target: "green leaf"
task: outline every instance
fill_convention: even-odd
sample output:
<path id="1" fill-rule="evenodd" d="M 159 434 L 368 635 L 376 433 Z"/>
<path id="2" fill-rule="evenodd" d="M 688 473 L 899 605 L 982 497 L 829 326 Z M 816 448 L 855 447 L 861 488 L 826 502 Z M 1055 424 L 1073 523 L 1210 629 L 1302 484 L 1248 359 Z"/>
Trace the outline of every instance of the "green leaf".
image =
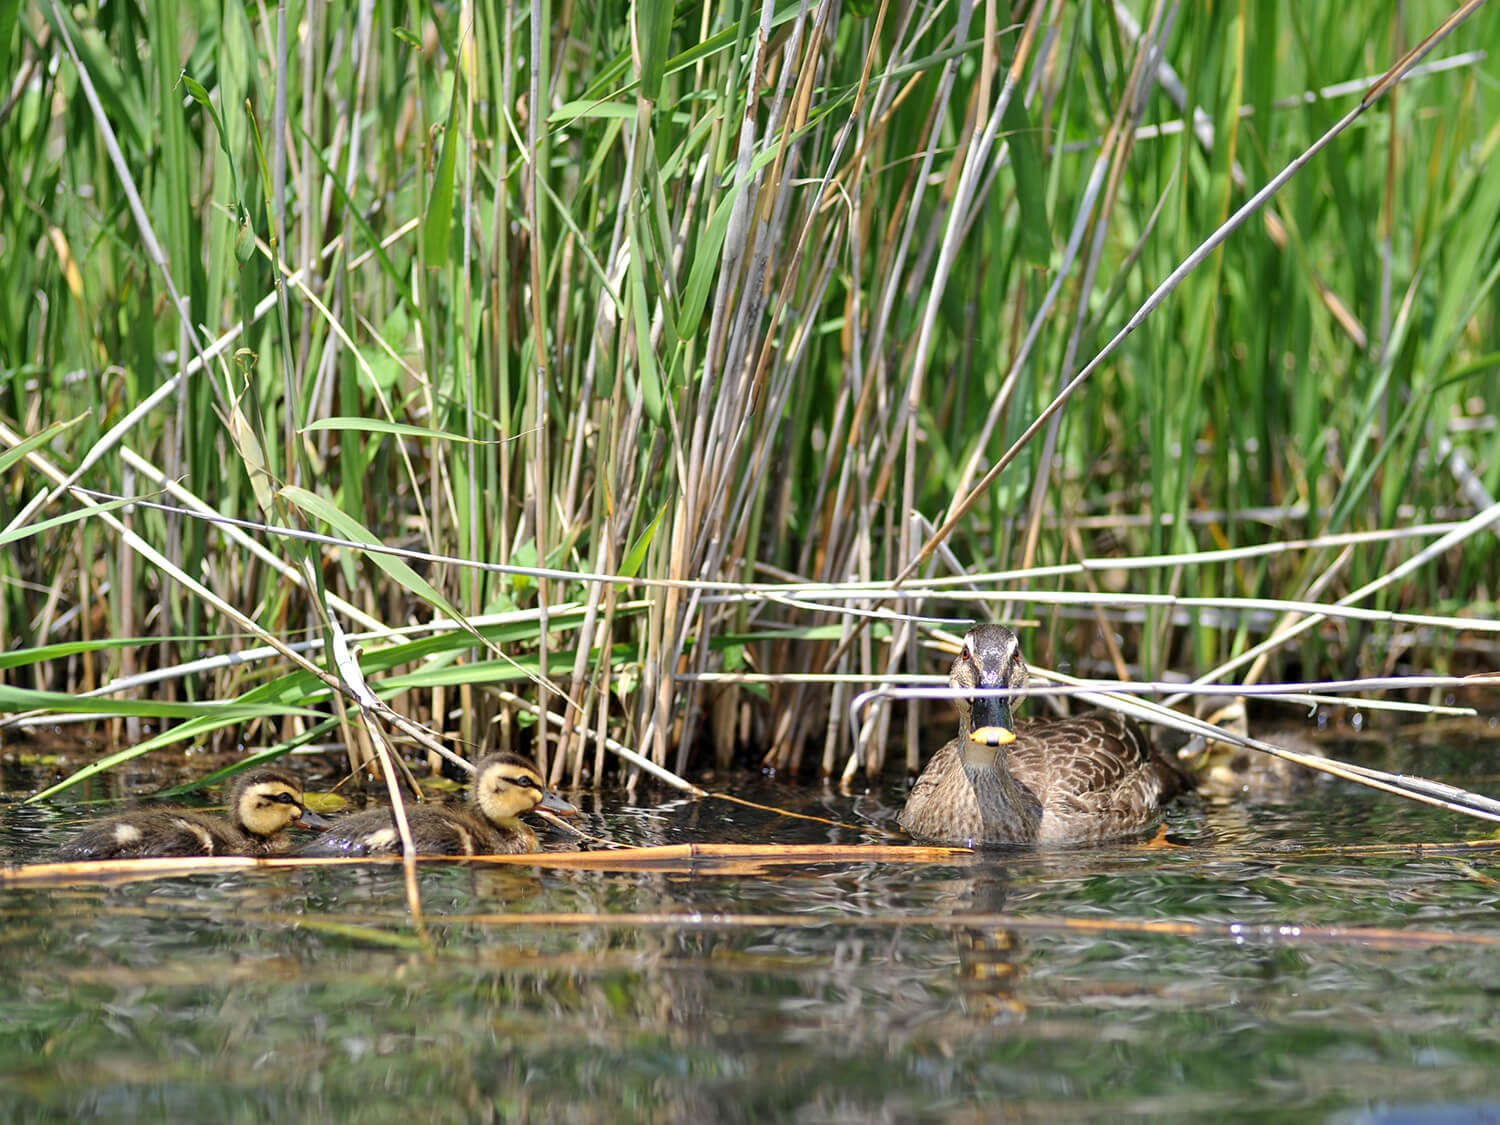
<path id="1" fill-rule="evenodd" d="M 719 202 L 696 249 L 687 283 L 683 290 L 681 312 L 677 327 L 679 338 L 686 341 L 695 335 L 718 270 L 719 260 L 730 220 L 742 186 L 736 183 Z"/>
<path id="2" fill-rule="evenodd" d="M 573 100 L 563 104 L 553 111 L 548 120 L 549 125 L 561 128 L 579 120 L 602 119 L 634 120 L 637 112 L 635 106 L 612 101 Z"/>
<path id="3" fill-rule="evenodd" d="M 403 561 L 380 550 L 367 553 L 372 563 L 409 591 L 434 606 L 482 644 L 489 646 L 487 642 L 448 599 Z M 375 547 L 383 547 L 381 541 L 360 523 L 324 498 L 300 487 L 288 485 L 278 491 L 281 497 L 314 519 L 323 521 L 343 538 Z"/>
<path id="4" fill-rule="evenodd" d="M 11 75 L 11 50 L 10 45 L 13 31 L 16 24 L 21 0 L 0 0 L 0 74 Z"/>
<path id="5" fill-rule="evenodd" d="M 637 573 L 645 558 L 647 551 L 666 512 L 668 506 L 664 504 L 636 541 L 629 547 L 620 565 L 619 574 L 624 577 L 633 578 Z"/>
<path id="6" fill-rule="evenodd" d="M 429 428 L 377 419 L 335 416 L 316 420 L 303 427 L 303 432 L 327 430 L 332 431 L 349 431 L 365 433 L 382 433 L 428 440 L 432 439 L 473 444 L 483 444 L 465 436 Z"/>
<path id="7" fill-rule="evenodd" d="M 37 646 L 29 648 L 0 652 L 0 670 L 67 658 L 87 652 L 108 651 L 130 647 L 145 647 L 161 644 L 165 638 L 155 637 L 128 637 L 103 640 L 77 641 Z M 169 638 L 174 642 L 187 639 L 179 636 Z"/>
<path id="8" fill-rule="evenodd" d="M 70 419 L 54 423 L 38 433 L 27 438 L 13 448 L 0 452 L 0 472 L 6 471 L 33 450 L 48 443 L 91 415 L 86 412 Z"/>
<path id="9" fill-rule="evenodd" d="M 9 544 L 67 524 L 130 506 L 136 502 L 134 497 L 116 500 L 70 511 L 48 519 L 0 533 L 0 546 L 5 546 Z"/>
<path id="10" fill-rule="evenodd" d="M 217 110 L 205 88 L 184 71 L 180 76 L 180 80 L 192 98 L 207 110 L 214 122 L 216 128 L 221 127 L 221 122 Z"/>
<path id="11" fill-rule="evenodd" d="M 455 71 L 448 116 L 444 131 L 440 156 L 423 226 L 423 261 L 426 266 L 440 268 L 448 262 L 450 231 L 453 213 L 456 155 L 460 139 L 457 134 L 459 76 Z"/>
<path id="12" fill-rule="evenodd" d="M 53 692 L 0 685 L 0 712 L 43 711 L 70 713 L 92 713 L 106 710 L 113 715 L 129 715 L 150 718 L 173 718 L 192 719 L 208 717 L 235 720 L 283 715 L 293 713 L 316 717 L 318 712 L 276 704 L 247 704 L 235 702 L 171 702 L 160 700 L 137 700 L 80 696 L 64 692 Z"/>
<path id="13" fill-rule="evenodd" d="M 1037 266 L 1047 267 L 1050 263 L 1053 249 L 1047 210 L 1042 158 L 1020 90 L 1016 89 L 1009 102 L 1002 121 L 1006 131 L 1010 163 L 1015 179 L 1020 220 L 1022 249 L 1027 259 Z"/>
<path id="14" fill-rule="evenodd" d="M 639 82 L 639 96 L 654 103 L 658 99 L 664 75 L 671 30 L 675 13 L 673 0 L 634 0 L 633 13 Z"/>

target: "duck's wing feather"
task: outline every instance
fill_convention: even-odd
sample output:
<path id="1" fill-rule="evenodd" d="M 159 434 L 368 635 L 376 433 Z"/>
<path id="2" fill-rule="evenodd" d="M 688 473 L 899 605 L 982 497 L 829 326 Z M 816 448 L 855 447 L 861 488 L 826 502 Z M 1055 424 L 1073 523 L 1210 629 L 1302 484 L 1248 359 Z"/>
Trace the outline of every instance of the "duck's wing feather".
<path id="1" fill-rule="evenodd" d="M 1017 741 L 1011 745 L 1010 767 L 1019 780 L 1039 796 L 1045 810 L 1043 837 L 1073 840 L 1098 839 L 1127 834 L 1150 826 L 1159 819 L 1161 802 L 1191 785 L 1180 769 L 1152 749 L 1142 729 L 1133 720 L 1114 712 L 1102 711 L 1057 721 L 1035 721 L 1017 725 Z"/>
<path id="2" fill-rule="evenodd" d="M 1141 727 L 1126 716 L 1102 710 L 1058 721 L 1031 721 L 1017 724 L 1017 741 L 1009 746 L 1011 770 L 1045 801 L 1048 794 L 1086 794 L 1103 792 L 1131 782 L 1141 775 L 1149 775 L 1163 799 L 1191 784 L 1185 774 L 1152 749 Z"/>

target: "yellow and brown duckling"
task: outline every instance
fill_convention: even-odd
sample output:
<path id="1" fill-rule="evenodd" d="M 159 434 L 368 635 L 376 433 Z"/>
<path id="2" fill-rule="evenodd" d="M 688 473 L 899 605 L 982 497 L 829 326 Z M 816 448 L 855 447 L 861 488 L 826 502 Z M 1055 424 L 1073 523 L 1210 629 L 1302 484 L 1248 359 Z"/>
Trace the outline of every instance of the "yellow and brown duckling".
<path id="1" fill-rule="evenodd" d="M 1206 799 L 1218 801 L 1242 800 L 1254 803 L 1288 802 L 1305 793 L 1323 776 L 1307 767 L 1235 742 L 1194 735 L 1178 753 L 1179 761 L 1194 773 L 1198 792 Z M 1204 696 L 1199 705 L 1204 721 L 1222 730 L 1247 738 L 1250 733 L 1245 697 Z M 1295 728 L 1281 728 L 1257 733 L 1257 739 L 1316 759 L 1328 756 L 1307 731 Z"/>
<path id="2" fill-rule="evenodd" d="M 288 771 L 275 767 L 258 767 L 236 775 L 225 796 L 230 820 L 175 807 L 146 808 L 107 818 L 89 827 L 59 849 L 58 858 L 63 861 L 180 856 L 263 856 L 286 850 L 290 846 L 282 830 L 297 822 L 315 826 L 328 823 L 306 809 L 301 781 Z"/>
<path id="3" fill-rule="evenodd" d="M 1162 802 L 1192 786 L 1188 777 L 1167 759 L 1153 752 L 1141 727 L 1123 715 L 1102 710 L 1060 720 L 1014 722 L 1008 697 L 978 696 L 958 698 L 959 735 L 936 752 L 912 789 L 898 822 L 915 838 L 949 844 L 1090 843 L 1129 835 L 1151 827 L 1160 819 Z M 1029 675 L 1015 633 L 1005 626 L 982 624 L 970 629 L 950 673 L 950 687 L 969 690 L 1025 687 Z"/>
<path id="4" fill-rule="evenodd" d="M 478 760 L 467 806 L 413 806 L 405 810 L 416 854 L 441 856 L 527 854 L 541 850 L 534 831 L 518 818 L 537 807 L 563 815 L 575 815 L 577 809 L 548 789 L 533 763 L 515 754 L 499 753 Z M 372 856 L 401 854 L 401 842 L 391 810 L 382 807 L 343 818 L 300 853 L 311 856 Z"/>

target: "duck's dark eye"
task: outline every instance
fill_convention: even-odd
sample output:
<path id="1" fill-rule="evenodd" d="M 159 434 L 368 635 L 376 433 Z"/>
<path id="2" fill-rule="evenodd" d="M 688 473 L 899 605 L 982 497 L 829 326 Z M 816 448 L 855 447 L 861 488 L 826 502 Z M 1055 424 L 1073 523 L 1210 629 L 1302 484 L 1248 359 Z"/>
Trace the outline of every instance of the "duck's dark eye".
<path id="1" fill-rule="evenodd" d="M 297 804 L 297 799 L 292 793 L 282 792 L 275 795 L 273 799 L 278 803 L 287 804 Z"/>

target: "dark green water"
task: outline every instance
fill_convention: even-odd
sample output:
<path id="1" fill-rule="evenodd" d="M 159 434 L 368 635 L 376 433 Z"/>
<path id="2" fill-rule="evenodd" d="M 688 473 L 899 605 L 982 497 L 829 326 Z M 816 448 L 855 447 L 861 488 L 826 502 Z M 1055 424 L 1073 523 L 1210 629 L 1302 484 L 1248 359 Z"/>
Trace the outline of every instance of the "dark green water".
<path id="1" fill-rule="evenodd" d="M 1409 846 L 1485 836 L 1483 824 L 1335 782 L 1288 806 L 1174 809 L 1169 827 L 1181 847 L 1006 852 L 935 866 L 868 863 L 794 867 L 755 873 L 611 873 L 430 866 L 420 876 L 434 953 L 423 955 L 409 927 L 399 872 L 388 868 L 279 870 L 95 888 L 0 891 L 0 1120 L 159 1121 L 972 1122 L 998 1120 L 1482 1121 L 1500 1116 L 1500 852 L 1419 850 Z M 588 829 L 627 842 L 863 843 L 873 837 L 715 802 L 652 795 L 583 797 Z M 1391 747 L 1378 762 L 1500 793 L 1500 739 L 1433 735 Z M 893 790 L 855 796 L 749 780 L 734 787 L 744 796 L 857 824 L 890 824 L 900 797 Z M 79 809 L 22 807 L 0 803 L 0 845 L 13 861 L 37 859 L 65 836 Z M 1481 940 L 1407 943 L 1295 931 L 1320 925 L 1442 932 Z M 601 914 L 597 925 L 537 925 L 478 917 L 519 912 Z M 609 924 L 620 913 L 696 913 L 668 924 Z M 1130 929 L 1148 921 L 1201 924 L 1211 932 L 1176 935 Z M 733 926 L 723 920 L 751 914 L 795 916 L 799 924 Z M 1098 932 L 1070 931 L 1061 920 L 1098 920 Z"/>

